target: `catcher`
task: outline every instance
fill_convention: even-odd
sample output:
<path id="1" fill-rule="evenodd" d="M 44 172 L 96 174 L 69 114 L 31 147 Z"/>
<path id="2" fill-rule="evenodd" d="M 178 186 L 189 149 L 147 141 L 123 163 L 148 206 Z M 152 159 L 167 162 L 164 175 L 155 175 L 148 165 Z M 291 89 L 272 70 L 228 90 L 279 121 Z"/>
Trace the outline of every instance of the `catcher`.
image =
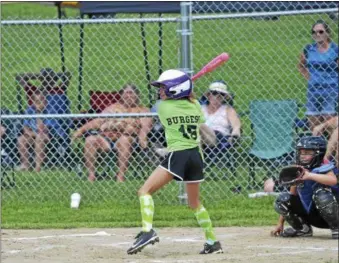
<path id="1" fill-rule="evenodd" d="M 283 168 L 279 176 L 280 184 L 290 186 L 290 192 L 282 192 L 275 201 L 274 208 L 280 215 L 277 227 L 270 233 L 275 236 L 290 237 L 304 237 L 313 235 L 312 226 L 331 230 L 333 239 L 338 239 L 338 233 L 339 217 L 338 213 L 339 187 L 338 180 L 333 172 L 334 165 L 330 163 L 325 164 L 323 160 L 326 150 L 326 142 L 323 137 L 313 136 L 308 136 L 300 139 L 297 145 L 297 165 Z M 284 230 L 284 223 L 285 219 L 289 223 L 291 227 Z"/>

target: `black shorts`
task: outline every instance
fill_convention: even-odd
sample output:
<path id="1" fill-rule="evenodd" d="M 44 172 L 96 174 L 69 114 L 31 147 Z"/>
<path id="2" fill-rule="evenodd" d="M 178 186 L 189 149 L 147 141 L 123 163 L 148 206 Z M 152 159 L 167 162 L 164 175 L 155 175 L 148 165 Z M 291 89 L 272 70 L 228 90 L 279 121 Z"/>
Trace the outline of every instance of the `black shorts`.
<path id="1" fill-rule="evenodd" d="M 168 153 L 168 154 L 160 165 L 160 167 L 166 170 L 172 174 L 175 180 L 189 182 L 199 182 L 204 180 L 203 173 L 203 161 L 198 147 L 194 148 L 180 151 L 176 151 Z"/>

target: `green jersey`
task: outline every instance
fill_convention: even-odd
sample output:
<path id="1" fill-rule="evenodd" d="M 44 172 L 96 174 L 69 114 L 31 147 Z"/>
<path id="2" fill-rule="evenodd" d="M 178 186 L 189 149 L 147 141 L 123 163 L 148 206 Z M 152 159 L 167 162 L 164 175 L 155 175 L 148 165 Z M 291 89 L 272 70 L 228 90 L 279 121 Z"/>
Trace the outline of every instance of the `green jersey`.
<path id="1" fill-rule="evenodd" d="M 167 147 L 169 151 L 177 151 L 181 150 L 190 149 L 200 146 L 200 134 L 199 130 L 200 124 L 205 123 L 205 119 L 200 105 L 197 101 L 191 102 L 185 99 L 180 100 L 167 100 L 161 101 L 158 107 L 158 112 L 159 118 L 165 130 L 165 134 L 167 143 Z"/>

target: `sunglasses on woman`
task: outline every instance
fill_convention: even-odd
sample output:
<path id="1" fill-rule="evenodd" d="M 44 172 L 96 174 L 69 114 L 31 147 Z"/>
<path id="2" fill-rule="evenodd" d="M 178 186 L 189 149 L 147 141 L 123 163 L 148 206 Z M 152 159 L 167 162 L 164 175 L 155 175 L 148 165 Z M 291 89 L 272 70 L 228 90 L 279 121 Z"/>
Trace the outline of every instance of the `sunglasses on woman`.
<path id="1" fill-rule="evenodd" d="M 215 91 L 210 91 L 210 94 L 214 96 L 223 95 L 219 92 Z"/>
<path id="2" fill-rule="evenodd" d="M 311 30 L 312 34 L 316 34 L 319 33 L 321 35 L 325 33 L 325 31 L 323 30 L 317 30 L 319 31 L 312 30 L 312 32 Z"/>

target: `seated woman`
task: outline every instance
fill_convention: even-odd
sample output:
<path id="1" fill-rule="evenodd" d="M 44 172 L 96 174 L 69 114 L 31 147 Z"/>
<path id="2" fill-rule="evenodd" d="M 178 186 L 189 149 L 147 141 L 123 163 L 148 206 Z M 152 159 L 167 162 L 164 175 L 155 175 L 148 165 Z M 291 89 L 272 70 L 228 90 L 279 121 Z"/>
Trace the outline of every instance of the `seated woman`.
<path id="1" fill-rule="evenodd" d="M 202 140 L 204 144 L 204 148 L 206 153 L 209 158 L 213 160 L 218 154 L 223 152 L 233 146 L 235 139 L 239 138 L 241 134 L 241 123 L 239 118 L 234 108 L 230 104 L 232 97 L 227 88 L 227 84 L 223 81 L 216 81 L 210 84 L 208 91 L 206 95 L 207 100 L 206 105 L 203 105 L 202 108 L 206 121 L 206 125 L 215 133 L 216 137 L 216 141 L 214 145 L 207 142 L 206 137 L 204 133 L 202 133 Z"/>

